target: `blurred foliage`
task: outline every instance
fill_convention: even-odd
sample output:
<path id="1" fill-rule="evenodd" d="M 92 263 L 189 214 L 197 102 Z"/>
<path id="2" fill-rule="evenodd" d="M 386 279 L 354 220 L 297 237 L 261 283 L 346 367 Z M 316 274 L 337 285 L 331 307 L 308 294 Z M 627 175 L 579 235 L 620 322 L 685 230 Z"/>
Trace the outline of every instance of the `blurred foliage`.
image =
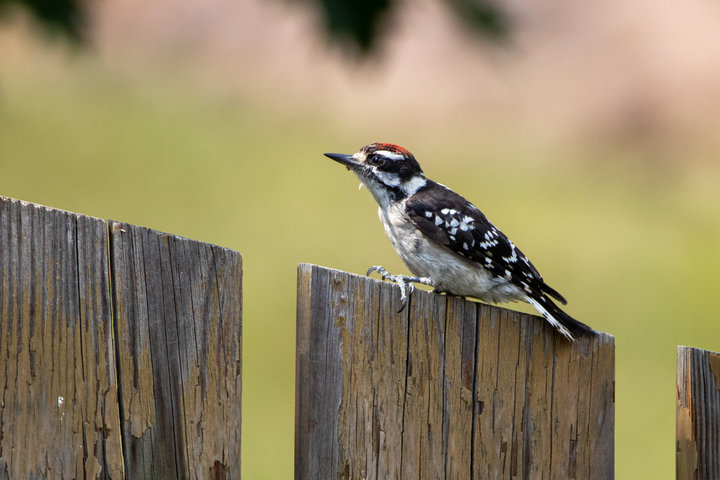
<path id="1" fill-rule="evenodd" d="M 383 27 L 390 29 L 389 17 L 397 7 L 399 0 L 368 0 L 364 1 L 348 0 L 314 0 L 324 13 L 328 33 L 333 37 L 344 43 L 354 46 L 362 53 L 372 53 L 383 34 Z M 445 0 L 449 7 L 465 22 L 479 33 L 495 39 L 502 37 L 507 32 L 507 24 L 506 17 L 498 6 L 491 0 Z"/>
<path id="2" fill-rule="evenodd" d="M 318 5 L 325 17 L 325 26 L 330 37 L 339 41 L 343 44 L 355 47 L 357 51 L 366 54 L 374 52 L 383 35 L 383 27 L 389 25 L 388 18 L 397 7 L 399 0 L 312 0 Z M 83 30 L 86 14 L 87 3 L 82 0 L 0 0 L 0 17 L 8 11 L 8 6 L 15 5 L 23 7 L 42 25 L 51 31 L 60 31 L 72 39 L 79 40 L 83 38 Z M 501 38 L 507 31 L 506 17 L 498 6 L 491 0 L 445 0 L 448 6 L 466 23 L 477 32 L 491 38 Z"/>
<path id="3" fill-rule="evenodd" d="M 10 9 L 8 7 L 16 5 L 24 8 L 43 26 L 50 31 L 59 31 L 74 40 L 80 40 L 83 36 L 83 31 L 86 15 L 85 9 L 86 5 L 82 0 L 0 0 L 0 17 L 7 13 Z"/>
<path id="4" fill-rule="evenodd" d="M 459 18 L 477 31 L 491 38 L 498 39 L 506 35 L 508 31 L 508 19 L 504 13 L 497 4 L 487 0 L 446 0 L 446 2 L 455 12 Z"/>
<path id="5" fill-rule="evenodd" d="M 393 0 L 367 0 L 363 1 L 347 0 L 315 0 L 323 10 L 329 34 L 337 38 L 341 41 L 347 41 L 359 47 L 361 51 L 367 51 L 372 49 L 376 42 L 384 20 L 392 10 Z"/>

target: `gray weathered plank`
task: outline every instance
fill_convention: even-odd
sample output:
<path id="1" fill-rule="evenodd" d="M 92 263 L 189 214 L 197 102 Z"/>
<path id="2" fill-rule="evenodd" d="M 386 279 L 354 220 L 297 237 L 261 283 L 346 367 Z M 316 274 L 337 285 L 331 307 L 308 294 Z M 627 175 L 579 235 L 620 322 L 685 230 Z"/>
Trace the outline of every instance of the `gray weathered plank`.
<path id="1" fill-rule="evenodd" d="M 336 478 L 390 479 L 433 478 L 563 478 L 608 479 L 614 476 L 614 338 L 606 334 L 569 344 L 539 317 L 422 291 L 414 292 L 408 308 L 398 315 L 399 291 L 393 284 L 303 263 L 298 270 L 295 479 Z"/>
<path id="2" fill-rule="evenodd" d="M 473 420 L 474 416 L 475 363 L 476 353 L 477 305 L 455 297 L 449 297 L 447 303 L 445 350 L 443 439 L 447 439 L 444 478 L 471 478 L 472 470 Z"/>
<path id="3" fill-rule="evenodd" d="M 677 398 L 676 421 L 676 471 L 678 480 L 707 480 L 720 478 L 720 353 L 689 347 L 679 346 L 677 354 Z"/>
<path id="4" fill-rule="evenodd" d="M 105 221 L 15 200 L 0 197 L 0 381 L 3 393 L 0 409 L 0 477 L 21 478 L 122 478 L 122 466 L 115 362 L 108 279 L 107 229 Z"/>
<path id="5" fill-rule="evenodd" d="M 129 478 L 240 478 L 241 370 L 241 288 L 242 267 L 240 255 L 230 250 L 128 224 L 110 222 L 110 246 L 113 269 L 115 322 L 117 331 L 122 433 L 126 473 Z"/>
<path id="6" fill-rule="evenodd" d="M 302 316 L 298 317 L 297 374 L 301 380 L 296 389 L 296 411 L 308 414 L 296 416 L 296 471 L 302 472 L 303 478 L 335 478 L 338 468 L 337 416 L 325 412 L 336 412 L 340 405 L 340 395 L 342 386 L 339 382 L 341 370 L 339 351 L 341 329 L 331 327 L 336 323 L 342 323 L 347 317 L 347 279 L 338 272 L 330 272 L 326 282 L 311 282 L 309 276 L 299 276 L 298 312 L 302 312 Z M 311 311 L 315 321 L 311 323 Z"/>

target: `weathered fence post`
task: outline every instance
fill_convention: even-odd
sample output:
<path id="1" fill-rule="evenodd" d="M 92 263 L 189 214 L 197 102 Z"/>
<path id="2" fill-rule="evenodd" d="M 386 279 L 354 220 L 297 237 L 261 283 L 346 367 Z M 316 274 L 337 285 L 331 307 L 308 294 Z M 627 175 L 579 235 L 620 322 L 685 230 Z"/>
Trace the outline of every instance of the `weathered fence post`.
<path id="1" fill-rule="evenodd" d="M 614 477 L 614 340 L 606 334 L 569 343 L 538 317 L 455 298 L 416 290 L 406 311 L 397 314 L 400 294 L 396 286 L 385 282 L 303 263 L 298 270 L 295 479 L 484 479 L 488 478 L 609 479 Z"/>
<path id="2" fill-rule="evenodd" d="M 127 478 L 240 478 L 241 412 L 241 256 L 231 250 L 127 224 L 110 222 L 110 245 L 118 362 L 120 410 L 126 472 Z"/>
<path id="3" fill-rule="evenodd" d="M 714 352 L 679 345 L 677 355 L 677 397 L 676 420 L 676 476 L 678 480 L 708 480 L 720 478 L 720 354 Z"/>
<path id="4" fill-rule="evenodd" d="M 107 229 L 104 220 L 97 219 L 0 197 L 0 381 L 3 391 L 0 406 L 0 478 L 120 478 L 123 469 L 117 396 L 116 367 L 108 281 Z"/>
<path id="5" fill-rule="evenodd" d="M 0 381 L 3 391 L 0 407 L 0 478 L 240 478 L 241 323 L 241 256 L 233 251 L 139 227 L 94 218 L 0 197 Z"/>

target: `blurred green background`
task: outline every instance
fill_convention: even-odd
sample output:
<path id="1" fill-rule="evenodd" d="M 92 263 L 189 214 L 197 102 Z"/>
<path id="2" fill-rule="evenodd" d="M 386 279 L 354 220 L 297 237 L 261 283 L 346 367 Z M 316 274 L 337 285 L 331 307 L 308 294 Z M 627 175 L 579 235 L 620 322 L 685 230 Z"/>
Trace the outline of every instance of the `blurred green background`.
<path id="1" fill-rule="evenodd" d="M 0 194 L 99 217 L 125 221 L 240 250 L 244 258 L 243 475 L 250 480 L 292 478 L 293 464 L 295 307 L 295 270 L 303 261 L 359 273 L 378 263 L 395 272 L 405 271 L 381 230 L 373 200 L 350 173 L 321 155 L 325 152 L 352 152 L 371 141 L 397 142 L 413 151 L 429 176 L 465 194 L 520 246 L 551 284 L 569 299 L 569 314 L 616 337 L 616 473 L 619 478 L 674 478 L 675 358 L 677 344 L 720 350 L 720 180 L 719 143 L 720 67 L 707 60 L 720 51 L 720 19 L 685 7 L 679 20 L 670 9 L 650 20 L 616 1 L 578 9 L 563 1 L 550 2 L 549 12 L 532 5 L 515 5 L 516 36 L 508 46 L 489 45 L 475 39 L 444 8 L 429 0 L 405 8 L 384 25 L 383 43 L 375 57 L 353 61 L 317 30 L 317 14 L 306 4 L 249 0 L 239 3 L 220 0 L 204 3 L 107 0 L 91 11 L 88 47 L 81 49 L 40 31 L 21 13 L 6 15 L 0 24 Z M 600 7 L 610 12 L 607 22 L 597 20 Z M 668 36 L 662 22 L 682 31 Z"/>

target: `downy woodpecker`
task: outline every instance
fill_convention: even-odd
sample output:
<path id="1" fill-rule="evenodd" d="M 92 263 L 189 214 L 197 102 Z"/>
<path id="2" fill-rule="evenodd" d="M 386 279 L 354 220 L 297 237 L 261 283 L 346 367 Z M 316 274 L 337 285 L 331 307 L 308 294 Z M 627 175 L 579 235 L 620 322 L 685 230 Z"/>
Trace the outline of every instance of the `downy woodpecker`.
<path id="1" fill-rule="evenodd" d="M 472 204 L 464 198 L 443 185 L 426 178 L 418 162 L 409 151 L 397 145 L 385 143 L 374 143 L 364 147 L 353 155 L 329 153 L 325 155 L 345 166 L 356 174 L 371 193 L 379 206 L 379 217 L 393 246 L 414 276 L 392 275 L 382 267 L 373 267 L 367 272 L 377 271 L 386 279 L 396 282 L 401 288 L 402 310 L 414 288 L 413 282 L 433 286 L 435 291 L 465 297 L 472 297 L 491 303 L 523 300 L 536 308 L 553 327 L 570 340 L 579 335 L 595 333 L 590 327 L 572 318 L 558 307 L 550 297 L 564 304 L 568 303 L 563 296 L 546 284 L 537 270 L 523 253 Z"/>

